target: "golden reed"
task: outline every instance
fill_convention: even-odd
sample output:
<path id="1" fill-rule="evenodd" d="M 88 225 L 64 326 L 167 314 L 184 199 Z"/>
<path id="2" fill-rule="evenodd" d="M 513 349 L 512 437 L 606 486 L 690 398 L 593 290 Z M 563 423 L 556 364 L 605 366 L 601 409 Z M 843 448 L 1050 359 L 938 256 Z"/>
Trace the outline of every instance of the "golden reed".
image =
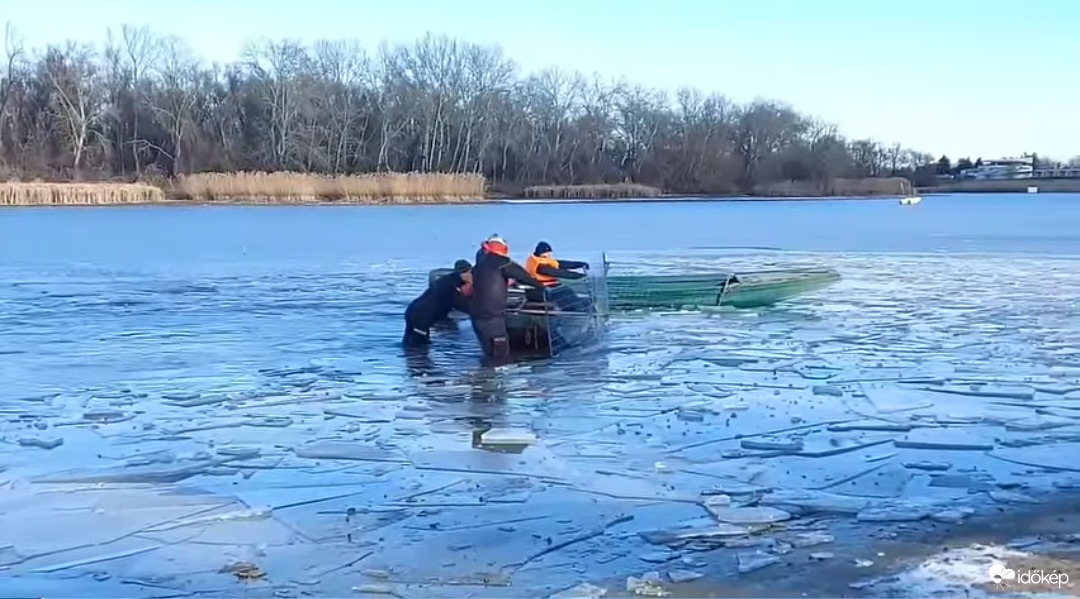
<path id="1" fill-rule="evenodd" d="M 632 183 L 609 184 L 567 185 L 543 185 L 529 187 L 524 190 L 524 195 L 529 198 L 548 199 L 592 198 L 600 199 L 613 198 L 653 198 L 662 196 L 662 191 L 654 187 Z"/>
<path id="2" fill-rule="evenodd" d="M 812 197 L 867 197 L 911 194 L 914 190 L 910 181 L 901 177 L 891 177 L 887 178 L 839 178 L 821 182 L 807 181 L 783 181 L 757 185 L 754 190 L 755 195 L 767 197 L 789 198 Z"/>
<path id="3" fill-rule="evenodd" d="M 225 201 L 266 203 L 303 202 L 399 203 L 446 203 L 484 200 L 486 192 L 486 179 L 480 174 L 410 173 L 386 173 L 340 176 L 283 172 L 239 172 L 235 173 L 203 173 L 180 176 L 173 182 L 171 191 L 176 197 L 198 201 Z"/>
<path id="4" fill-rule="evenodd" d="M 53 183 L 33 182 L 27 183 L 7 182 L 0 184 L 0 206 L 82 205 L 103 205 L 126 204 L 159 203 L 165 201 L 165 195 L 162 189 L 155 186 L 142 184 L 102 183 Z"/>

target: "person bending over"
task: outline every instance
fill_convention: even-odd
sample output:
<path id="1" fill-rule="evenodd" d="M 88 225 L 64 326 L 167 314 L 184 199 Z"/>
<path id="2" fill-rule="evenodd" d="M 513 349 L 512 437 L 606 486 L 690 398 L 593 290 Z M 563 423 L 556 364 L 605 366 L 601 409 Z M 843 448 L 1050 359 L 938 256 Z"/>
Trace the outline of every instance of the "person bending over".
<path id="1" fill-rule="evenodd" d="M 465 260 L 458 260 L 454 266 L 454 271 L 437 279 L 418 297 L 409 304 L 405 312 L 406 329 L 402 342 L 407 348 L 430 344 L 430 330 L 433 325 L 447 318 L 451 310 L 456 308 L 467 314 L 470 310 L 467 294 L 473 280 L 472 266 Z"/>

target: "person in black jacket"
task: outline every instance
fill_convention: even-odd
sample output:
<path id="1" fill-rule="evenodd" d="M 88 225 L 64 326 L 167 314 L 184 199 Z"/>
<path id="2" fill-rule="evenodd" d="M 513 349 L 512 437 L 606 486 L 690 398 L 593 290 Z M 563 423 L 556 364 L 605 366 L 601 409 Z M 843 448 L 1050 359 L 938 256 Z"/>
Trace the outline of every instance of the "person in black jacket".
<path id="1" fill-rule="evenodd" d="M 465 260 L 458 260 L 454 266 L 454 272 L 438 278 L 418 297 L 409 304 L 405 312 L 406 327 L 402 343 L 409 348 L 430 344 L 430 330 L 433 325 L 447 318 L 451 310 L 455 308 L 467 313 L 471 310 L 462 288 L 472 284 L 472 266 Z"/>
<path id="2" fill-rule="evenodd" d="M 471 322 L 481 348 L 488 357 L 503 359 L 509 356 L 509 343 L 506 321 L 508 290 L 508 283 L 512 280 L 542 289 L 542 284 L 528 273 L 523 267 L 509 258 L 509 248 L 503 240 L 495 238 L 485 242 L 483 247 L 485 254 L 473 270 L 473 293 L 470 309 Z"/>

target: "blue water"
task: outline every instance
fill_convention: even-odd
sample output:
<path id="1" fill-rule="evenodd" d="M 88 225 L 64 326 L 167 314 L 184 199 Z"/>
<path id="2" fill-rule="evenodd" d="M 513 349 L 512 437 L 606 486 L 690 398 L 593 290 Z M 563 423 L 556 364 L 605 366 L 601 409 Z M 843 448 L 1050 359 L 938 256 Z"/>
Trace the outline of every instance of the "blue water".
<path id="1" fill-rule="evenodd" d="M 411 265 L 452 263 L 454 258 L 471 257 L 482 238 L 495 232 L 507 239 L 522 258 L 537 241 L 545 238 L 561 253 L 639 250 L 679 250 L 695 247 L 753 247 L 825 252 L 978 252 L 1074 255 L 1080 252 L 1080 194 L 929 196 L 918 206 L 902 207 L 894 200 L 864 201 L 686 202 L 682 203 L 339 207 L 167 207 L 19 209 L 0 212 L 0 262 L 6 266 L 61 265 L 127 269 L 167 269 L 173 272 L 215 272 L 221 269 L 359 267 L 387 261 Z"/>
<path id="2" fill-rule="evenodd" d="M 476 567 L 447 548 L 462 537 L 477 547 L 476 564 L 514 563 L 625 511 L 638 518 L 618 532 L 516 575 L 514 588 L 486 588 L 479 596 L 549 596 L 528 584 L 564 588 L 595 577 L 619 580 L 642 571 L 640 530 L 708 515 L 692 502 L 655 503 L 670 495 L 695 497 L 721 480 L 748 481 L 781 489 L 827 489 L 871 498 L 979 502 L 986 494 L 928 486 L 928 474 L 906 468 L 905 463 L 947 459 L 960 471 L 1045 492 L 1064 482 L 961 447 L 948 452 L 884 446 L 906 432 L 829 431 L 828 423 L 869 418 L 909 424 L 947 444 L 959 427 L 1022 463 L 1043 463 L 1080 432 L 1080 350 L 1080 195 L 932 196 L 912 208 L 890 201 L 722 202 L 384 207 L 160 207 L 0 210 L 0 490 L 0 532 L 0 564 L 12 563 L 10 595 L 45 588 L 58 595 L 129 596 L 126 577 L 176 577 L 176 588 L 221 588 L 221 555 L 250 555 L 278 581 L 301 580 L 370 549 L 377 555 L 363 567 L 399 569 L 408 580 L 476 573 Z M 542 238 L 564 256 L 591 260 L 601 252 L 632 263 L 634 254 L 728 248 L 703 260 L 737 269 L 783 264 L 833 266 L 844 278 L 833 287 L 766 310 L 613 316 L 607 334 L 595 347 L 493 372 L 482 367 L 471 330 L 438 331 L 428 357 L 409 358 L 399 348 L 404 305 L 425 287 L 427 270 L 473 256 L 480 240 L 494 232 L 506 238 L 520 259 Z M 185 515 L 164 482 L 137 491 L 114 483 L 56 490 L 29 482 L 45 475 L 95 482 L 120 474 L 137 479 L 182 464 L 193 470 L 178 485 L 194 497 L 274 507 L 274 519 L 220 525 L 210 538 L 117 538 L 117 529 L 136 530 Z M 477 421 L 533 431 L 541 442 L 518 456 L 495 456 L 469 446 Z M 787 431 L 799 424 L 798 439 L 822 456 L 741 456 L 741 440 Z M 334 515 L 358 506 L 402 511 L 402 521 L 364 532 Z M 463 470 L 476 486 L 424 496 L 449 511 L 394 508 L 389 500 L 461 483 Z M 304 589 L 324 596 L 346 596 L 357 583 L 355 573 L 341 570 Z M 504 534 L 486 523 L 542 517 L 527 534 Z M 401 455 L 391 466 L 335 454 L 352 449 Z M 977 383 L 994 381 L 1038 402 L 1005 401 Z M 450 539 L 436 528 L 448 522 L 479 531 Z M 315 459 L 301 449 L 317 441 L 341 442 Z M 736 558 L 727 554 L 710 562 L 720 578 Z M 307 542 L 276 529 L 279 518 Z M 860 448 L 833 456 L 836 446 Z M 464 594 L 451 584 L 444 596 Z"/>

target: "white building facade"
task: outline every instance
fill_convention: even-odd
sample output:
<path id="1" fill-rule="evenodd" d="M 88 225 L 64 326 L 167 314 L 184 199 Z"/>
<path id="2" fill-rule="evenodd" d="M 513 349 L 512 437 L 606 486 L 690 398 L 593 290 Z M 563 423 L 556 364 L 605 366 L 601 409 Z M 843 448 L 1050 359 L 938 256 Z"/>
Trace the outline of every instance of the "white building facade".
<path id="1" fill-rule="evenodd" d="M 1029 157 L 1021 158 L 1007 158 L 984 161 L 978 166 L 960 171 L 959 177 L 963 179 L 990 180 L 1026 179 L 1034 177 L 1035 170 L 1033 158 Z"/>

